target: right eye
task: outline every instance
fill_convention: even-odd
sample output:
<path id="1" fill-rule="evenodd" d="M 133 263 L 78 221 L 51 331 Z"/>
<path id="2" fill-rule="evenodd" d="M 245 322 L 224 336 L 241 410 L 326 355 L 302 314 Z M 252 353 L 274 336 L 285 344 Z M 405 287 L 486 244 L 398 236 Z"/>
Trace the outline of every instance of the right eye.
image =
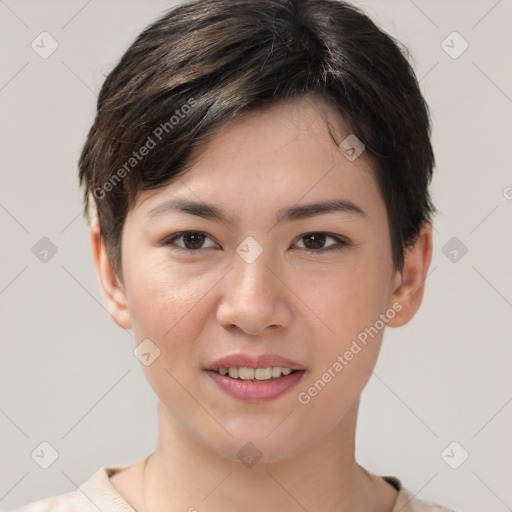
<path id="1" fill-rule="evenodd" d="M 170 246 L 174 246 L 173 248 L 181 249 L 187 251 L 192 252 L 196 252 L 203 248 L 211 248 L 216 246 L 215 244 L 208 247 L 202 247 L 203 243 L 206 238 L 210 238 L 206 233 L 194 231 L 186 231 L 174 234 L 164 240 L 163 245 Z M 181 240 L 184 245 L 180 245 L 173 243 L 177 240 Z"/>

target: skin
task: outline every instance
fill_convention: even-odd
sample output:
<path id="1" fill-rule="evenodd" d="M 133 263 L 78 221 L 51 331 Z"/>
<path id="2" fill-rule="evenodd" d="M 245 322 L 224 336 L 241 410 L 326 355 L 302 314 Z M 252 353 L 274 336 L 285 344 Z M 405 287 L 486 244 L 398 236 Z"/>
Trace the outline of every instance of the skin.
<path id="1" fill-rule="evenodd" d="M 122 236 L 122 280 L 118 278 L 108 260 L 96 221 L 90 227 L 92 251 L 106 305 L 113 320 L 124 329 L 133 329 L 137 344 L 148 338 L 161 349 L 160 356 L 142 370 L 158 398 L 158 442 L 146 468 L 143 501 L 142 488 L 142 460 L 111 478 L 112 483 L 131 505 L 141 512 L 170 510 L 233 511 L 391 511 L 398 492 L 380 477 L 365 470 L 355 461 L 355 433 L 360 396 L 377 361 L 382 339 L 382 330 L 305 406 L 298 401 L 298 393 L 308 389 L 351 345 L 356 336 L 397 303 L 402 307 L 386 325 L 396 327 L 409 322 L 421 303 L 432 250 L 432 227 L 425 222 L 415 245 L 406 252 L 404 269 L 400 272 L 393 267 L 386 207 L 365 154 L 350 162 L 329 138 L 326 123 L 340 128 L 339 141 L 348 136 L 340 116 L 316 97 L 304 97 L 275 104 L 235 121 L 212 138 L 189 171 L 179 179 L 159 189 L 141 192 L 126 219 Z M 275 353 L 301 363 L 307 370 L 297 386 L 272 401 L 251 404 L 231 397 L 222 392 L 202 369 L 218 357 L 241 352 L 253 354 Z M 275 224 L 275 213 L 284 207 L 336 198 L 350 200 L 366 213 L 336 212 Z M 172 210 L 148 219 L 147 212 L 174 196 L 215 204 L 233 218 L 233 225 Z M 250 264 L 236 253 L 237 245 L 251 235 L 264 251 Z M 250 441 L 260 450 L 262 457 L 253 467 L 245 467 L 236 456 L 239 449 Z M 335 233 L 349 242 L 337 251 L 324 251 L 338 242 L 328 236 L 323 244 L 304 236 L 313 233 Z M 181 238 L 166 246 L 163 240 L 185 229 L 207 234 L 203 242 Z M 186 253 L 184 246 L 200 248 Z"/>

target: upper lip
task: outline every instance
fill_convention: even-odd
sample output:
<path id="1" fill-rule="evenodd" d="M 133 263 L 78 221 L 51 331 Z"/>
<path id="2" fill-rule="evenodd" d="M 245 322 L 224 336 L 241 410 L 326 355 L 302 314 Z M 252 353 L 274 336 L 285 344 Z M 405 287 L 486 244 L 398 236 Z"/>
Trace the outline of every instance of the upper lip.
<path id="1" fill-rule="evenodd" d="M 303 366 L 296 362 L 287 358 L 282 357 L 276 354 L 264 354 L 256 356 L 252 356 L 248 354 L 239 353 L 222 357 L 211 363 L 206 366 L 205 370 L 212 370 L 216 371 L 222 367 L 228 368 L 231 367 L 238 367 L 259 368 L 276 367 L 289 368 L 293 370 L 304 370 Z"/>

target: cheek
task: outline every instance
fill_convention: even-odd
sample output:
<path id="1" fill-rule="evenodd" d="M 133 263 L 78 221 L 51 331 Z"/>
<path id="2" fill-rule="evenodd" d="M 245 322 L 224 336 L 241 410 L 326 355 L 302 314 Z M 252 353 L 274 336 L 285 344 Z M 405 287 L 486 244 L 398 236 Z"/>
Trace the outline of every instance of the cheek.
<path id="1" fill-rule="evenodd" d="M 317 288 L 314 297 L 317 304 L 311 309 L 322 313 L 318 314 L 331 330 L 332 345 L 340 348 L 366 328 L 374 324 L 387 307 L 390 295 L 389 283 L 390 279 L 390 264 L 386 261 L 381 261 L 369 251 L 358 253 L 349 263 L 332 272 L 329 277 L 322 280 L 323 284 L 322 289 Z M 329 330 L 325 329 L 327 335 L 325 339 L 329 339 Z"/>
<path id="2" fill-rule="evenodd" d="M 347 266 L 346 270 L 338 272 L 329 279 L 323 280 L 325 291 L 316 293 L 311 309 L 318 313 L 323 323 L 319 325 L 313 351 L 313 360 L 317 362 L 311 369 L 311 374 L 298 391 L 297 401 L 306 408 L 312 418 L 323 417 L 323 429 L 328 430 L 338 424 L 357 399 L 367 383 L 376 364 L 382 339 L 383 329 L 375 329 L 375 325 L 387 306 L 387 291 L 383 270 L 375 260 L 363 264 L 364 255 L 356 264 Z"/>
<path id="3" fill-rule="evenodd" d="M 210 280 L 206 274 L 200 280 L 187 273 L 184 264 L 177 268 L 161 257 L 140 260 L 136 267 L 132 268 L 127 288 L 131 291 L 128 299 L 137 343 L 149 337 L 160 349 L 166 366 L 175 366 L 183 354 L 189 356 L 195 346 L 191 341 L 198 338 L 202 322 L 200 318 L 206 311 L 206 296 L 215 284 L 215 280 Z"/>

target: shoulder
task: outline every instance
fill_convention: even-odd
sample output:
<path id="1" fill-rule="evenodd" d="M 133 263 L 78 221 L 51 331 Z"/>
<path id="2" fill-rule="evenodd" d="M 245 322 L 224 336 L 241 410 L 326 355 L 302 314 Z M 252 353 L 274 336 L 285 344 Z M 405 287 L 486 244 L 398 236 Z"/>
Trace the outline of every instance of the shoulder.
<path id="1" fill-rule="evenodd" d="M 131 506 L 120 496 L 110 482 L 109 477 L 123 469 L 123 467 L 118 467 L 110 468 L 102 467 L 95 472 L 86 482 L 79 486 L 76 490 L 54 496 L 41 499 L 7 512 L 98 512 L 98 508 L 101 512 L 135 512 Z"/>
<path id="2" fill-rule="evenodd" d="M 88 512 L 93 510 L 94 505 L 83 500 L 81 494 L 76 491 L 72 491 L 67 493 L 51 497 L 44 498 L 30 503 L 9 512 Z"/>
<path id="3" fill-rule="evenodd" d="M 446 507 L 432 501 L 413 498 L 409 503 L 410 509 L 405 509 L 411 512 L 457 512 L 452 509 Z"/>
<path id="4" fill-rule="evenodd" d="M 401 482 L 397 477 L 389 476 L 385 476 L 384 478 L 399 491 L 395 503 L 391 512 L 457 512 L 457 511 L 441 505 L 433 501 L 416 498 L 411 491 L 406 488 L 404 488 Z"/>

